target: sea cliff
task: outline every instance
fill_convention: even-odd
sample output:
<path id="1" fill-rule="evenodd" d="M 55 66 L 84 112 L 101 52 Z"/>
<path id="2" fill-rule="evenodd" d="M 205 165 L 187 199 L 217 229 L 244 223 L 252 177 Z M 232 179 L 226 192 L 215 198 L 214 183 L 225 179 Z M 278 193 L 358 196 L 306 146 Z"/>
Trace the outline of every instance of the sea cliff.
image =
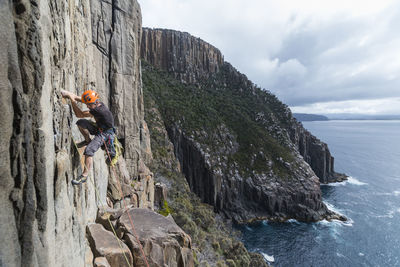
<path id="1" fill-rule="evenodd" d="M 219 50 L 198 38 L 177 31 L 143 28 L 142 56 L 144 61 L 143 72 L 144 90 L 149 90 L 149 96 L 153 97 L 163 117 L 170 138 L 174 146 L 176 156 L 179 160 L 183 172 L 192 190 L 205 202 L 213 205 L 215 209 L 238 222 L 247 222 L 260 219 L 283 220 L 293 218 L 303 221 L 314 221 L 324 219 L 341 218 L 326 208 L 322 201 L 319 183 L 333 181 L 342 176 L 334 172 L 333 159 L 326 145 L 308 132 L 293 117 L 288 107 L 279 101 L 273 94 L 257 87 L 227 62 L 215 60 L 215 55 L 221 58 Z M 209 72 L 205 71 L 203 62 L 214 62 Z M 161 62 L 187 62 L 182 65 L 159 64 Z M 187 58 L 193 49 L 202 52 Z M 155 42 L 160 45 L 146 46 Z"/>

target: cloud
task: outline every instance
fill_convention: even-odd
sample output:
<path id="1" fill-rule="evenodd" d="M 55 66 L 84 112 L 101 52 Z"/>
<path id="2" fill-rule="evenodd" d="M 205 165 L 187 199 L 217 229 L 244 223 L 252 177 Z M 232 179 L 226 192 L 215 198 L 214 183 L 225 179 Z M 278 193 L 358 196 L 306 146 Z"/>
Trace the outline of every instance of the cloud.
<path id="1" fill-rule="evenodd" d="M 385 114 L 400 114 L 400 98 L 387 98 L 385 99 L 361 100 L 356 100 L 338 101 L 330 102 L 316 103 L 308 105 L 292 107 L 292 111 L 298 113 L 308 113 L 312 109 L 314 113 L 325 114 L 345 113 L 358 114 L 366 114 L 370 115 Z"/>
<path id="2" fill-rule="evenodd" d="M 303 1 L 292 1 L 286 0 L 278 1 L 250 0 L 245 3 L 238 0 L 205 0 L 201 1 L 189 0 L 148 0 L 140 2 L 143 12 L 143 26 L 169 28 L 188 32 L 209 42 L 220 49 L 227 60 L 258 85 L 273 92 L 284 102 L 294 107 L 305 106 L 311 109 L 321 103 L 337 104 L 348 101 L 354 101 L 347 103 L 357 105 L 370 100 L 396 98 L 400 97 L 400 54 L 397 49 L 400 45 L 400 35 L 398 31 L 400 24 L 400 3 L 396 1 L 355 0 L 319 1 L 315 0 Z"/>

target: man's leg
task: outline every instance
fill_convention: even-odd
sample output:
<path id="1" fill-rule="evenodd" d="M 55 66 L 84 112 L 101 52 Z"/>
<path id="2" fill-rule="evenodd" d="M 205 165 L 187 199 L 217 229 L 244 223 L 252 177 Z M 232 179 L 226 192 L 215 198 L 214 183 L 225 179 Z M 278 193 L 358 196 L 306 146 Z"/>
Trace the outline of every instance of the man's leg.
<path id="1" fill-rule="evenodd" d="M 86 142 L 90 144 L 91 140 L 90 135 L 96 135 L 98 132 L 98 128 L 90 121 L 86 119 L 79 119 L 76 123 L 81 133 L 84 137 Z"/>
<path id="2" fill-rule="evenodd" d="M 87 176 L 88 176 L 90 170 L 91 170 L 93 162 L 93 157 L 91 156 L 85 155 L 85 165 L 84 172 L 81 174 L 86 177 Z"/>
<path id="3" fill-rule="evenodd" d="M 92 167 L 94 153 L 99 149 L 102 144 L 103 140 L 102 136 L 100 135 L 96 135 L 90 143 L 89 143 L 84 152 L 85 158 L 85 168 L 83 173 L 82 174 L 83 176 L 87 176 L 89 173 Z"/>
<path id="4" fill-rule="evenodd" d="M 91 139 L 90 140 L 89 130 L 86 129 L 81 127 L 78 124 L 78 127 L 81 133 L 84 137 L 84 138 L 87 143 L 90 143 Z"/>

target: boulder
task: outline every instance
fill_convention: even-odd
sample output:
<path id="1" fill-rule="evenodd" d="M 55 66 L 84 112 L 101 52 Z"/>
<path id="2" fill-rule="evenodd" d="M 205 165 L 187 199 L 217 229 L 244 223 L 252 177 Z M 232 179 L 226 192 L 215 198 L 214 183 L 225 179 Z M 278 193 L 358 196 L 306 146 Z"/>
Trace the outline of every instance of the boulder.
<path id="1" fill-rule="evenodd" d="M 150 266 L 194 266 L 194 260 L 191 245 L 191 238 L 178 226 L 174 222 L 159 214 L 147 209 L 131 208 L 119 218 L 117 232 L 123 233 L 123 238 L 132 251 L 134 258 L 134 266 L 145 266 L 145 263 L 140 246 L 141 245 L 146 256 L 148 262 Z M 135 230 L 134 232 L 130 221 L 132 220 Z M 137 239 L 139 240 L 140 244 L 138 243 Z"/>
<path id="2" fill-rule="evenodd" d="M 132 255 L 128 247 L 120 240 L 109 231 L 106 230 L 103 226 L 99 224 L 94 223 L 92 224 L 88 224 L 87 229 L 87 233 L 90 244 L 95 257 L 105 257 L 110 265 L 111 266 L 132 266 L 133 258 L 132 260 Z"/>
<path id="3" fill-rule="evenodd" d="M 96 259 L 95 257 L 94 263 L 94 267 L 111 267 L 106 258 L 104 257 L 97 257 Z"/>

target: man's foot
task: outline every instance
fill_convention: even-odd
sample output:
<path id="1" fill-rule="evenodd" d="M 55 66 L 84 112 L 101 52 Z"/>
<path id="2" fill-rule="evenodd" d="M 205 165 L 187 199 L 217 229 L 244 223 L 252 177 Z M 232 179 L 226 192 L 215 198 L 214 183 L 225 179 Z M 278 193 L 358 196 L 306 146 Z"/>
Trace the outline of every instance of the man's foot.
<path id="1" fill-rule="evenodd" d="M 81 142 L 76 144 L 78 148 L 79 148 L 89 145 L 87 144 L 91 143 L 85 140 Z"/>
<path id="2" fill-rule="evenodd" d="M 73 179 L 71 182 L 73 183 L 71 184 L 78 185 L 86 182 L 87 178 L 87 176 L 84 176 L 82 173 L 77 179 Z"/>

